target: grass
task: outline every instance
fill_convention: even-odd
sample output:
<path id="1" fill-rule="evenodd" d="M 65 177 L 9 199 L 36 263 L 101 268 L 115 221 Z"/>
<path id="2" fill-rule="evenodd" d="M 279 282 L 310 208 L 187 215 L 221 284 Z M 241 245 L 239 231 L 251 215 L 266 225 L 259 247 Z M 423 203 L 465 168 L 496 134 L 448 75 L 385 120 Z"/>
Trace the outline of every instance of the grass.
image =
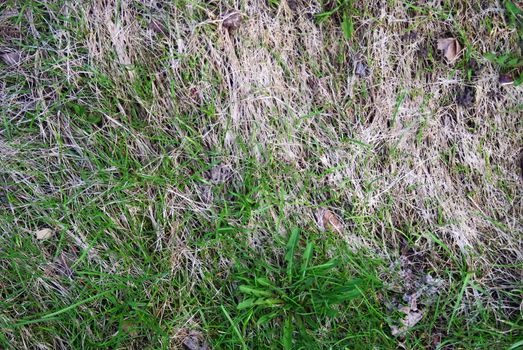
<path id="1" fill-rule="evenodd" d="M 521 55 L 515 18 L 505 16 L 506 8 L 495 2 L 454 3 L 371 2 L 294 2 L 299 10 L 289 10 L 290 2 L 170 1 L 69 2 L 57 1 L 8 1 L 0 4 L 0 52 L 21 52 L 23 58 L 15 64 L 0 62 L 0 347 L 8 349 L 40 348 L 53 349 L 171 349 L 189 347 L 188 338 L 218 349 L 374 349 L 516 349 L 521 346 L 521 268 L 521 176 L 518 163 L 521 149 L 522 86 L 498 86 L 498 75 L 506 71 L 489 61 L 487 53 Z M 438 37 L 456 36 L 466 50 L 455 66 L 448 65 L 434 48 Z M 240 9 L 245 19 L 237 31 L 221 27 L 221 14 Z M 396 336 L 393 331 L 406 321 L 406 306 L 423 317 Z M 471 85 L 475 94 L 470 105 L 459 104 L 456 94 Z M 52 238 L 37 241 L 35 232 L 51 228 Z M 339 227 L 319 217 L 328 210 L 339 222 Z M 166 27 L 162 32 L 149 26 L 153 19 Z M 369 73 L 356 75 L 358 63 Z M 324 15 L 336 7 L 343 12 Z"/>

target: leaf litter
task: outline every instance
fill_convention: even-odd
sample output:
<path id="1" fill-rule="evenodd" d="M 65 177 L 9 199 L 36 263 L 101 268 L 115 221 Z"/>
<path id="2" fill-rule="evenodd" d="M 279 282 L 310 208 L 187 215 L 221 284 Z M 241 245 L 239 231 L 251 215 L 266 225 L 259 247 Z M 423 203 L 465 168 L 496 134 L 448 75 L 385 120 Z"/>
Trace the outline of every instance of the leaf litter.
<path id="1" fill-rule="evenodd" d="M 327 209 L 319 209 L 316 214 L 317 220 L 317 224 L 321 230 L 329 230 L 341 234 L 344 226 L 340 218 L 335 214 L 331 211 Z"/>
<path id="2" fill-rule="evenodd" d="M 14 51 L 12 52 L 8 52 L 1 55 L 1 57 L 5 64 L 10 65 L 15 65 L 19 64 L 22 58 L 22 56 L 20 52 L 18 51 Z"/>
<path id="3" fill-rule="evenodd" d="M 392 313 L 400 312 L 404 315 L 399 320 L 389 319 L 389 325 L 392 336 L 402 336 L 411 329 L 423 318 L 424 310 L 434 303 L 443 286 L 443 280 L 437 278 L 433 278 L 429 273 L 417 274 L 414 272 L 420 269 L 419 264 L 410 259 L 418 255 L 416 253 L 409 255 L 403 252 L 400 258 L 400 268 L 399 273 L 396 278 L 393 278 L 393 285 L 388 287 L 402 294 L 402 300 L 398 301 L 395 297 L 392 302 L 387 303 L 387 309 Z M 389 268 L 394 271 L 394 265 Z M 401 281 L 399 286 L 397 281 Z"/>
<path id="4" fill-rule="evenodd" d="M 239 28 L 241 26 L 242 22 L 242 18 L 241 13 L 237 11 L 233 11 L 226 14 L 222 17 L 223 19 L 223 24 L 222 22 L 223 27 L 230 30 L 234 30 Z"/>
<path id="5" fill-rule="evenodd" d="M 210 350 L 209 346 L 205 340 L 203 335 L 200 331 L 190 330 L 183 340 L 182 343 L 185 349 L 190 350 Z"/>
<path id="6" fill-rule="evenodd" d="M 453 38 L 443 38 L 438 40 L 437 45 L 437 49 L 441 51 L 446 59 L 447 59 L 448 63 L 452 64 L 456 62 L 460 55 L 462 50 L 461 46 L 457 39 Z"/>
<path id="7" fill-rule="evenodd" d="M 48 276 L 59 276 L 66 277 L 72 279 L 74 276 L 74 272 L 71 267 L 74 263 L 78 257 L 76 252 L 73 250 L 70 254 L 63 251 L 51 262 L 45 267 L 45 271 Z"/>
<path id="8" fill-rule="evenodd" d="M 52 237 L 54 233 L 50 228 L 45 228 L 37 231 L 35 233 L 37 240 L 46 240 Z"/>
<path id="9" fill-rule="evenodd" d="M 400 321 L 399 325 L 390 325 L 392 335 L 395 336 L 403 334 L 407 331 L 414 327 L 423 317 L 423 312 L 417 308 L 417 298 L 413 297 L 409 305 L 400 307 L 398 311 L 399 311 L 405 315 Z"/>

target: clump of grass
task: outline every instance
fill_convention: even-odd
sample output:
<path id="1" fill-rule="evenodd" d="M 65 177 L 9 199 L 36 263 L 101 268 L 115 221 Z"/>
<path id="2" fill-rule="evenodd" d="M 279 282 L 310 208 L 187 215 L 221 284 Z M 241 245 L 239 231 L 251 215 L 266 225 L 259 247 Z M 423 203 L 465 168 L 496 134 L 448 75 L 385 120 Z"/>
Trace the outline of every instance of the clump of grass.
<path id="1" fill-rule="evenodd" d="M 250 323 L 259 330 L 271 322 L 271 329 L 282 329 L 281 342 L 284 349 L 300 348 L 315 343 L 314 333 L 330 318 L 334 318 L 340 311 L 335 307 L 362 296 L 368 287 L 369 281 L 349 277 L 336 269 L 338 264 L 337 259 L 332 259 L 321 264 L 313 264 L 314 246 L 313 242 L 308 242 L 300 258 L 296 251 L 299 242 L 300 234 L 298 229 L 293 229 L 286 247 L 285 262 L 287 266 L 283 268 L 267 266 L 265 275 L 257 276 L 250 270 L 245 271 L 246 276 L 242 276 L 239 290 L 244 299 L 237 305 L 237 309 L 242 313 L 239 317 L 239 323 Z"/>

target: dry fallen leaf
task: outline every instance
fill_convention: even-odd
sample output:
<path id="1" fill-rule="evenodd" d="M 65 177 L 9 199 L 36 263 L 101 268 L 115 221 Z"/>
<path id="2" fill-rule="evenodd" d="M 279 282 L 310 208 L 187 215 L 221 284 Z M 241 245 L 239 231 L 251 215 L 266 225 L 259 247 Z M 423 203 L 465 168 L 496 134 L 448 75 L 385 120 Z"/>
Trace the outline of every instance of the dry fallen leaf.
<path id="1" fill-rule="evenodd" d="M 44 268 L 46 275 L 53 277 L 61 276 L 70 278 L 74 278 L 74 273 L 71 267 L 74 263 L 77 258 L 77 254 L 73 252 L 68 254 L 62 251 L 60 255 L 57 257 Z"/>
<path id="2" fill-rule="evenodd" d="M 341 234 L 343 230 L 343 225 L 339 218 L 333 213 L 327 209 L 320 209 L 317 213 L 318 226 L 323 230 L 330 230 Z"/>
<path id="3" fill-rule="evenodd" d="M 438 39 L 437 45 L 437 49 L 442 51 L 444 55 L 448 62 L 452 64 L 456 61 L 459 56 L 461 52 L 461 46 L 458 41 L 454 38 L 445 38 L 441 39 Z"/>
<path id="4" fill-rule="evenodd" d="M 132 336 L 136 336 L 140 333 L 138 333 L 139 325 L 134 322 L 128 320 L 124 320 L 122 323 L 122 330 Z"/>
<path id="5" fill-rule="evenodd" d="M 51 229 L 47 228 L 46 228 L 44 229 L 43 229 L 36 231 L 36 238 L 39 240 L 44 240 L 48 239 L 53 235 L 53 231 Z"/>
<path id="6" fill-rule="evenodd" d="M 209 173 L 208 178 L 212 183 L 217 184 L 222 184 L 228 181 L 233 175 L 233 170 L 230 166 L 221 164 L 214 167 L 210 170 L 210 175 Z"/>
<path id="7" fill-rule="evenodd" d="M 417 307 L 417 302 L 415 296 L 411 301 L 409 306 L 403 306 L 398 310 L 406 315 L 401 319 L 401 325 L 398 327 L 394 325 L 390 326 L 391 330 L 391 334 L 394 336 L 401 335 L 416 325 L 423 317 L 423 313 Z"/>
<path id="8" fill-rule="evenodd" d="M 2 60 L 8 65 L 13 65 L 17 64 L 21 61 L 21 57 L 22 57 L 20 52 L 9 52 L 1 55 Z"/>
<path id="9" fill-rule="evenodd" d="M 287 0 L 287 4 L 290 10 L 295 11 L 296 11 L 298 7 L 297 0 Z"/>
<path id="10" fill-rule="evenodd" d="M 223 26 L 228 29 L 233 30 L 239 28 L 242 22 L 242 18 L 240 12 L 232 12 L 223 16 Z"/>
<path id="11" fill-rule="evenodd" d="M 355 68 L 355 75 L 359 77 L 364 78 L 368 76 L 369 74 L 369 70 L 368 65 L 364 62 L 357 61 Z"/>
<path id="12" fill-rule="evenodd" d="M 210 348 L 205 341 L 205 340 L 202 333 L 197 331 L 190 331 L 188 335 L 186 336 L 182 342 L 183 346 L 188 350 L 210 350 Z"/>

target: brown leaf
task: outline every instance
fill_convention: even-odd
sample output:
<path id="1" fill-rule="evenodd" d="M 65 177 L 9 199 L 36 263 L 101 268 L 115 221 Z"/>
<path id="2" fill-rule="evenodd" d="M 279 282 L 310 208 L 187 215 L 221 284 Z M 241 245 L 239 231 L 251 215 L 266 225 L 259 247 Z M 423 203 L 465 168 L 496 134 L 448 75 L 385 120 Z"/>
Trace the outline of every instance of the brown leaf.
<path id="1" fill-rule="evenodd" d="M 124 320 L 122 323 L 122 330 L 132 336 L 136 336 L 139 334 L 138 329 L 139 329 L 139 325 L 134 322 L 128 320 Z"/>
<path id="2" fill-rule="evenodd" d="M 210 350 L 210 348 L 207 344 L 201 332 L 195 331 L 194 330 L 189 332 L 187 336 L 183 339 L 182 343 L 186 350 Z"/>
<path id="3" fill-rule="evenodd" d="M 361 61 L 358 61 L 355 66 L 355 74 L 359 77 L 364 78 L 368 76 L 369 74 L 369 70 L 368 66 L 365 62 Z"/>
<path id="4" fill-rule="evenodd" d="M 398 310 L 406 315 L 401 319 L 400 323 L 401 323 L 399 327 L 394 325 L 390 326 L 392 335 L 394 336 L 401 335 L 413 327 L 422 319 L 423 315 L 422 311 L 417 309 L 417 302 L 414 296 L 411 301 L 409 306 L 403 306 Z"/>
<path id="5" fill-rule="evenodd" d="M 297 0 L 287 0 L 287 4 L 290 10 L 295 11 L 296 11 L 298 7 Z"/>
<path id="6" fill-rule="evenodd" d="M 43 229 L 42 229 L 35 232 L 37 240 L 46 240 L 50 238 L 53 234 L 53 232 L 51 229 L 47 228 Z"/>
<path id="7" fill-rule="evenodd" d="M 223 27 L 228 28 L 226 29 L 233 30 L 239 28 L 242 22 L 241 12 L 234 11 L 236 12 L 231 12 L 223 16 Z"/>
<path id="8" fill-rule="evenodd" d="M 447 60 L 451 64 L 455 62 L 459 56 L 461 52 L 461 46 L 458 41 L 454 38 L 445 38 L 441 39 L 438 39 L 437 45 L 437 49 L 443 52 L 443 54 Z"/>
<path id="9" fill-rule="evenodd" d="M 222 184 L 227 182 L 233 175 L 233 170 L 229 165 L 221 164 L 214 167 L 210 170 L 210 174 L 208 174 L 208 180 L 209 180 L 214 184 Z"/>
<path id="10" fill-rule="evenodd" d="M 339 218 L 334 213 L 327 209 L 320 209 L 317 214 L 318 226 L 323 230 L 329 230 L 341 234 L 343 230 L 343 225 Z"/>
<path id="11" fill-rule="evenodd" d="M 63 250 L 60 255 L 53 260 L 52 262 L 48 263 L 44 270 L 46 274 L 51 277 L 55 277 L 60 276 L 64 277 L 73 278 L 74 277 L 74 273 L 71 268 L 77 258 L 76 254 L 72 253 L 67 254 Z"/>
<path id="12" fill-rule="evenodd" d="M 20 63 L 22 57 L 20 52 L 14 51 L 16 52 L 11 52 L 5 53 L 1 55 L 2 60 L 8 65 L 15 65 L 19 63 Z"/>

